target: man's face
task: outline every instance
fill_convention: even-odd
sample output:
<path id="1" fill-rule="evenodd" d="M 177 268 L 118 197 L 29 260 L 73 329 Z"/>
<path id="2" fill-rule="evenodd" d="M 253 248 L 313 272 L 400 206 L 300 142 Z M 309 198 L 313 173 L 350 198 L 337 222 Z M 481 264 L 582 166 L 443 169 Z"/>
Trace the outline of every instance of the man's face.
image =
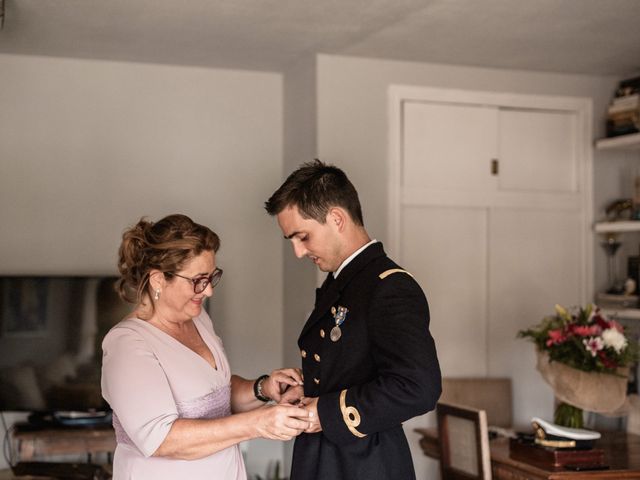
<path id="1" fill-rule="evenodd" d="M 300 214 L 297 206 L 289 206 L 277 215 L 277 221 L 285 237 L 291 240 L 295 255 L 299 258 L 306 257 L 310 258 L 322 272 L 332 272 L 336 271 L 344 259 L 341 254 L 341 237 L 335 222 L 331 221 L 331 212 L 327 217 L 327 221 L 323 224 L 311 219 L 305 219 Z"/>

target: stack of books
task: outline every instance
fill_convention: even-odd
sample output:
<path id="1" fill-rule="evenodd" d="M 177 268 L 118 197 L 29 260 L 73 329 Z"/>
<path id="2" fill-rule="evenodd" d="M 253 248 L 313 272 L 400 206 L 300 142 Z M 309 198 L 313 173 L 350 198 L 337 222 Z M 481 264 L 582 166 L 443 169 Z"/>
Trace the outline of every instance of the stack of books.
<path id="1" fill-rule="evenodd" d="M 640 77 L 635 77 L 621 81 L 615 93 L 615 95 L 608 109 L 607 114 L 606 133 L 607 137 L 612 137 L 640 132 Z"/>

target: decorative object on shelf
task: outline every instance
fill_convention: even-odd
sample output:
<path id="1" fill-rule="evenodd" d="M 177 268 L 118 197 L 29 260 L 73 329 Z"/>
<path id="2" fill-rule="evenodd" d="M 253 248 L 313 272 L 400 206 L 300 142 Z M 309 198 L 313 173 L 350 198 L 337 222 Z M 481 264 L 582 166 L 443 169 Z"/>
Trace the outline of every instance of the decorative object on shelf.
<path id="1" fill-rule="evenodd" d="M 607 110 L 606 127 L 606 133 L 607 137 L 612 137 L 636 133 L 640 131 L 640 77 L 636 77 L 621 81 Z"/>
<path id="2" fill-rule="evenodd" d="M 638 359 L 638 344 L 628 340 L 621 325 L 615 321 L 607 319 L 595 305 L 590 304 L 585 307 L 574 307 L 569 310 L 560 305 L 555 305 L 555 315 L 545 317 L 539 325 L 518 332 L 518 337 L 530 339 L 536 346 L 538 356 L 537 367 L 543 378 L 553 389 L 556 398 L 560 401 L 554 417 L 554 423 L 574 428 L 581 428 L 583 424 L 582 410 L 603 413 L 613 413 L 625 407 L 629 366 Z"/>
<path id="3" fill-rule="evenodd" d="M 605 208 L 606 218 L 607 216 L 607 221 L 616 221 L 630 218 L 630 215 L 633 208 L 633 200 L 629 198 L 619 199 L 612 202 Z"/>
<path id="4" fill-rule="evenodd" d="M 605 234 L 605 240 L 600 244 L 604 249 L 607 256 L 607 274 L 608 280 L 606 293 L 611 294 L 622 294 L 624 290 L 624 286 L 618 277 L 617 264 L 617 259 L 616 254 L 622 244 L 618 239 L 618 235 L 615 233 L 609 232 Z"/>

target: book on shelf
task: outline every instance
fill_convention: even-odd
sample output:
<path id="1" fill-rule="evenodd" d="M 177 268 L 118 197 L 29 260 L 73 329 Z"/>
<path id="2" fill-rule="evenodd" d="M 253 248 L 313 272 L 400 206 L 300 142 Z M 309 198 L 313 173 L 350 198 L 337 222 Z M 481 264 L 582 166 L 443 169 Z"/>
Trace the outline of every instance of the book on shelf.
<path id="1" fill-rule="evenodd" d="M 635 94 L 629 95 L 621 97 L 617 97 L 613 99 L 607 111 L 610 115 L 626 111 L 633 110 L 637 110 L 640 106 L 640 92 Z"/>
<path id="2" fill-rule="evenodd" d="M 612 99 L 610 104 L 607 109 L 606 122 L 606 136 L 610 138 L 625 135 L 635 134 L 640 132 L 640 76 L 620 81 Z"/>
<path id="3" fill-rule="evenodd" d="M 635 109 L 631 110 L 627 110 L 620 112 L 608 115 L 607 120 L 615 124 L 619 124 L 630 123 L 638 125 L 638 123 L 640 120 L 640 109 Z"/>

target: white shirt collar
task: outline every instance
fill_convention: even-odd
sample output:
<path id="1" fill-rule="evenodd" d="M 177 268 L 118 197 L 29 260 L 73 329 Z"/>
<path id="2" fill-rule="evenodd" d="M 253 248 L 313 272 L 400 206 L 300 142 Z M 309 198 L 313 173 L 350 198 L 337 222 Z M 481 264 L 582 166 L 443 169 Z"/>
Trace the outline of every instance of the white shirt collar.
<path id="1" fill-rule="evenodd" d="M 378 241 L 374 239 L 362 246 L 346 259 L 344 260 L 340 266 L 333 274 L 334 280 L 344 268 L 358 255 L 369 246 Z"/>

